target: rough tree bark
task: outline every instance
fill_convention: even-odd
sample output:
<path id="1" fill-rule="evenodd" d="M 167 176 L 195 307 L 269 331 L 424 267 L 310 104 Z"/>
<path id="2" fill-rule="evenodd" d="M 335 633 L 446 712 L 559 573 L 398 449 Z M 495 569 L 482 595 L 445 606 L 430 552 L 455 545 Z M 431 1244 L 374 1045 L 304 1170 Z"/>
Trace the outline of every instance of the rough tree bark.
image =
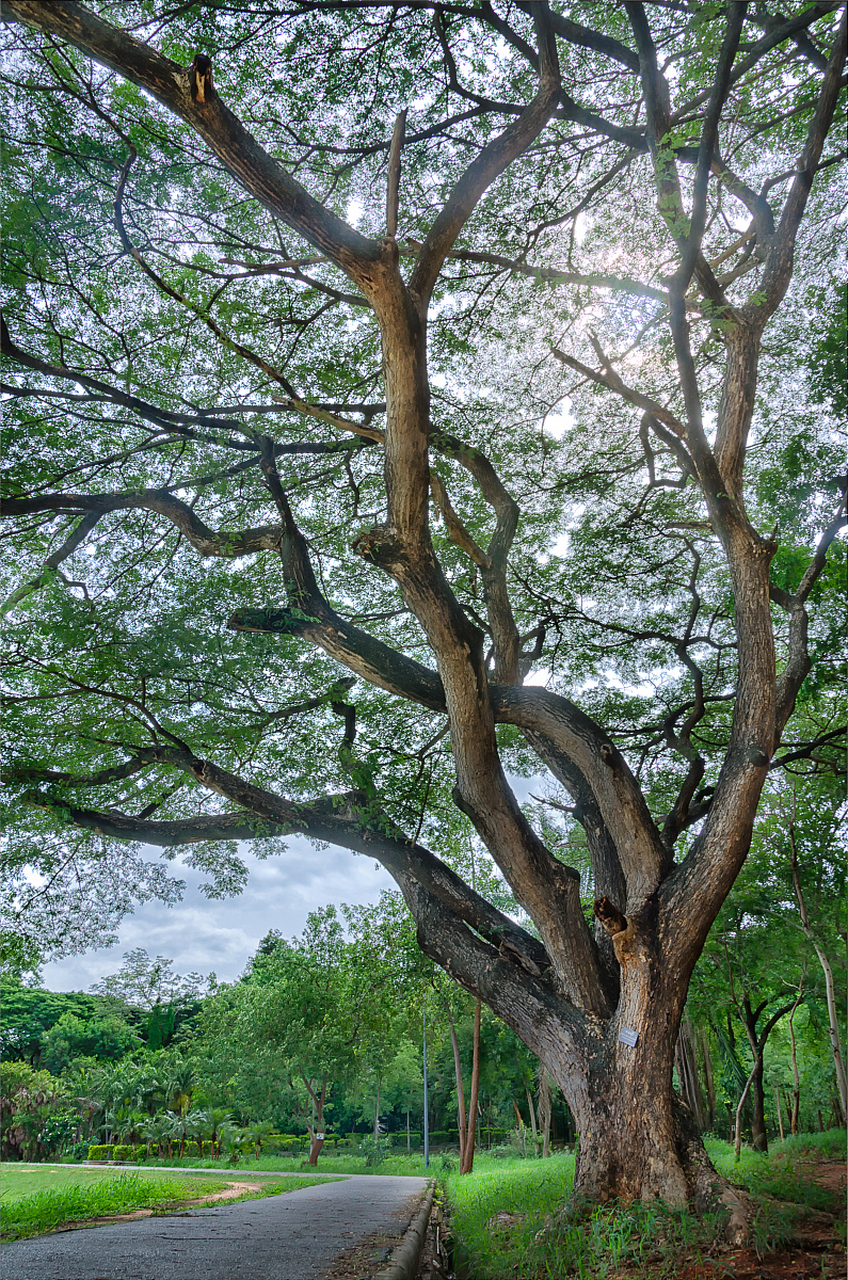
<path id="1" fill-rule="evenodd" d="M 678 1075 L 679 1091 L 689 1107 L 698 1128 L 702 1131 L 706 1128 L 706 1118 L 703 1097 L 698 1076 L 697 1056 L 693 1029 L 688 1017 L 684 1016 L 681 1022 L 675 1056 L 675 1065 Z"/>
<path id="2" fill-rule="evenodd" d="M 302 1080 L 313 1105 L 313 1114 L 311 1118 L 307 1118 L 306 1125 L 310 1141 L 310 1146 L 307 1164 L 317 1166 L 319 1156 L 325 1141 L 324 1134 L 324 1109 L 326 1098 L 327 1082 L 326 1078 L 321 1081 L 320 1087 L 316 1089 L 306 1077 L 302 1076 Z"/>
<path id="3" fill-rule="evenodd" d="M 231 806 L 227 813 L 174 821 L 56 802 L 49 771 L 27 771 L 29 802 L 103 834 L 168 846 L 198 840 L 302 832 L 378 858 L 397 881 L 417 925 L 423 951 L 502 1018 L 537 1055 L 562 1091 L 580 1132 L 575 1191 L 591 1200 L 661 1197 L 673 1205 L 726 1203 L 735 1237 L 744 1228 L 740 1206 L 709 1165 L 692 1117 L 671 1086 L 674 1054 L 690 977 L 708 931 L 746 855 L 763 780 L 810 664 L 806 644 L 807 601 L 838 525 L 824 538 L 797 589 L 774 588 L 769 575 L 776 541 L 755 529 L 745 508 L 743 467 L 757 389 L 757 364 L 763 331 L 788 289 L 796 236 L 834 112 L 844 62 L 845 18 L 818 79 L 807 139 L 780 209 L 734 181 L 719 153 L 719 122 L 743 60 L 738 57 L 747 4 L 731 4 L 694 148 L 678 147 L 668 87 L 643 5 L 628 3 L 633 49 L 552 14 L 545 2 L 517 6 L 531 16 L 534 48 L 521 38 L 536 75 L 535 93 L 472 159 L 408 260 L 395 239 L 403 121 L 396 130 L 388 200 L 389 235 L 371 239 L 336 217 L 260 146 L 226 103 L 224 84 L 215 85 L 209 60 L 183 67 L 78 4 L 4 0 L 2 15 L 67 43 L 136 84 L 195 132 L 244 190 L 345 273 L 375 315 L 381 336 L 386 425 L 381 431 L 321 410 L 340 429 L 377 442 L 385 452 L 385 515 L 353 544 L 364 565 L 391 578 L 426 640 L 436 666 L 425 667 L 342 619 L 324 596 L 278 469 L 273 438 L 261 438 L 261 463 L 274 523 L 234 535 L 212 531 L 176 492 L 13 495 L 6 514 L 23 518 L 60 509 L 90 518 L 119 510 L 140 510 L 176 527 L 190 546 L 207 556 L 275 552 L 283 565 L 288 605 L 234 614 L 231 627 L 309 640 L 365 682 L 446 715 L 456 777 L 455 798 L 538 931 L 538 939 L 512 922 L 391 821 L 367 788 L 296 804 L 231 772 L 172 738 L 134 747 L 125 769 L 158 767 L 182 774 Z M 702 494 L 706 518 L 722 546 L 732 587 L 738 661 L 732 725 L 723 766 L 709 799 L 696 794 L 704 768 L 684 729 L 676 741 L 691 768 L 662 829 L 652 816 L 629 763 L 601 726 L 553 691 L 520 685 L 527 655 L 510 604 L 507 567 L 519 513 L 486 457 L 431 429 L 427 334 L 429 302 L 440 273 L 483 194 L 542 134 L 555 114 L 622 139 L 652 160 L 657 202 L 677 259 L 661 289 L 680 376 L 680 415 L 626 385 L 599 348 L 597 369 L 557 350 L 562 365 L 644 411 L 645 429 L 668 443 Z M 497 725 L 518 728 L 579 807 L 595 869 L 595 931 L 585 926 L 578 873 L 556 858 L 519 809 L 500 761 Z M 723 179 L 750 206 L 762 270 L 756 293 L 744 304 L 732 303 L 702 251 L 710 176 Z M 638 129 L 613 128 L 572 101 L 560 78 L 557 41 L 573 39 L 639 74 L 645 115 Z M 723 392 L 713 435 L 706 430 L 687 319 L 693 296 L 715 316 L 724 345 Z M 487 633 L 459 602 L 435 553 L 429 524 L 431 491 L 459 545 L 482 575 Z M 495 517 L 491 541 L 481 549 L 455 513 L 429 463 L 434 450 L 459 461 L 474 479 Z M 20 368 L 95 391 L 92 380 L 27 355 L 5 328 L 3 350 Z M 789 616 L 789 652 L 777 673 L 772 604 Z M 770 48 L 804 25 L 797 17 L 766 37 L 755 48 Z M 676 838 L 700 821 L 700 829 L 679 863 L 674 860 Z M 121 224 L 121 186 L 114 209 L 124 249 L 145 269 Z M 477 1079 L 472 1081 L 466 1150 L 473 1149 Z M 695 164 L 691 200 L 682 193 L 679 167 Z M 161 423 L 163 415 L 137 399 L 128 407 Z M 311 1129 L 310 1164 L 321 1145 Z"/>

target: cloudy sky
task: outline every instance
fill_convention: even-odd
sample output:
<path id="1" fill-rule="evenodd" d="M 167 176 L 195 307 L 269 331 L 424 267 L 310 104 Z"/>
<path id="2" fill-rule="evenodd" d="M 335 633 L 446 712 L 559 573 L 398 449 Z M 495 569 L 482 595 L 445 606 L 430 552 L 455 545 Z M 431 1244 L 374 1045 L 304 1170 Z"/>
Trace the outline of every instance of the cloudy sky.
<path id="1" fill-rule="evenodd" d="M 261 939 L 273 928 L 290 938 L 302 933 L 308 912 L 329 904 L 376 904 L 383 889 L 397 888 L 389 875 L 371 859 L 333 846 L 317 849 L 300 837 L 287 837 L 285 851 L 261 861 L 251 854 L 249 844 L 239 850 L 251 873 L 242 895 L 227 899 L 208 899 L 198 890 L 205 874 L 184 867 L 178 858 L 168 865 L 169 872 L 187 883 L 182 901 L 170 907 L 155 901 L 141 905 L 123 923 L 117 945 L 47 964 L 42 967 L 43 986 L 54 991 L 87 990 L 95 981 L 120 969 L 124 952 L 141 947 L 152 956 L 160 955 L 173 961 L 174 973 L 214 973 L 219 981 L 232 981 L 240 975 Z M 540 789 L 542 778 L 529 779 L 508 775 L 517 799 L 522 804 Z M 150 850 L 152 858 L 160 851 Z"/>
<path id="2" fill-rule="evenodd" d="M 329 903 L 376 903 L 383 889 L 395 887 L 392 879 L 372 860 L 331 846 L 318 851 L 305 840 L 289 837 L 284 853 L 260 861 L 251 855 L 249 847 L 243 845 L 241 854 L 251 870 L 247 886 L 240 896 L 222 900 L 206 898 L 198 889 L 204 875 L 181 866 L 178 860 L 168 866 L 170 871 L 187 882 L 182 901 L 170 907 L 158 902 L 145 903 L 123 921 L 118 945 L 47 964 L 41 970 L 45 988 L 58 991 L 85 990 L 105 975 L 119 970 L 124 952 L 136 948 L 171 959 L 176 973 L 214 971 L 219 981 L 231 981 L 241 973 L 263 936 L 273 927 L 289 938 L 302 932 L 308 912 Z"/>

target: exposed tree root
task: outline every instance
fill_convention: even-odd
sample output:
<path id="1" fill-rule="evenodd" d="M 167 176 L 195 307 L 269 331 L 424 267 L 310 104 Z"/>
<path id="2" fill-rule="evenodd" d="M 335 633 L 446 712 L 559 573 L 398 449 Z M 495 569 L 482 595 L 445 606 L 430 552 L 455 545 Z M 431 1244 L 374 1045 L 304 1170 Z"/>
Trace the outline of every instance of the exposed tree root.
<path id="1" fill-rule="evenodd" d="M 718 1174 L 710 1161 L 700 1135 L 688 1108 L 682 1100 L 678 1100 L 676 1119 L 679 1132 L 679 1148 L 681 1161 L 691 1189 L 693 1209 L 701 1218 L 709 1213 L 727 1214 L 723 1234 L 728 1243 L 738 1248 L 747 1241 L 750 1218 L 750 1206 L 747 1196 L 731 1185 L 727 1179 Z"/>

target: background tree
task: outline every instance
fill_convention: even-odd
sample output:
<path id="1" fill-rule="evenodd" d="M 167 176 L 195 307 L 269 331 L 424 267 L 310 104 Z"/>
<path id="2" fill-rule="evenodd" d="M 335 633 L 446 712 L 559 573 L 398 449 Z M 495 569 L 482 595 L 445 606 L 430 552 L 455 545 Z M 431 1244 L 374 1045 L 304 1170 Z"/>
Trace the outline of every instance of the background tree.
<path id="1" fill-rule="evenodd" d="M 846 1094 L 846 1072 L 842 1043 L 844 1037 L 840 1026 L 839 1009 L 844 1010 L 844 1000 L 837 998 L 837 990 L 844 991 L 844 948 L 839 946 L 838 939 L 845 937 L 844 897 L 838 887 L 845 882 L 844 842 L 840 840 L 842 824 L 822 806 L 817 806 L 815 814 L 805 813 L 803 823 L 799 821 L 798 792 L 795 788 L 780 807 L 782 845 L 787 845 L 794 892 L 798 907 L 798 924 L 815 952 L 824 982 L 830 1046 L 838 1095 L 840 1122 L 844 1124 L 848 1113 L 848 1098 Z"/>
<path id="2" fill-rule="evenodd" d="M 471 6 L 296 3 L 283 7 L 131 5 L 113 9 L 7 0 L 9 164 L 8 305 L 1 343 L 10 365 L 7 517 L 16 543 L 7 595 L 10 765 L 18 838 L 8 861 L 12 936 L 68 947 L 78 938 L 58 907 L 82 864 L 115 863 L 114 840 L 184 848 L 218 893 L 244 883 L 235 840 L 272 841 L 296 831 L 376 857 L 399 883 L 425 952 L 510 1025 L 558 1081 L 581 1133 L 576 1188 L 585 1196 L 711 1201 L 717 1184 L 688 1113 L 672 1093 L 673 1052 L 692 968 L 748 850 L 761 789 L 786 737 L 793 755 L 831 752 L 840 726 L 791 719 L 812 664 L 825 665 L 836 629 L 826 583 L 844 519 L 829 412 L 811 409 L 802 370 L 839 235 L 839 107 L 845 51 L 845 12 L 827 2 L 784 14 L 759 6 Z M 561 859 L 520 807 L 507 774 L 545 768 L 562 784 L 591 854 L 596 924 L 584 920 L 579 872 Z M 528 918 L 517 924 L 428 849 L 465 823 L 474 829 Z M 133 900 L 115 869 L 116 892 L 97 905 L 109 922 Z M 801 478 L 779 493 L 773 478 L 793 460 Z"/>
<path id="3" fill-rule="evenodd" d="M 372 1076 L 374 1106 L 379 1117 L 380 1082 L 397 1052 L 397 1030 L 391 1012 L 394 994 L 389 969 L 379 967 L 373 936 L 348 941 L 334 906 L 310 914 L 302 937 L 288 942 L 276 933 L 264 938 L 242 982 L 220 989 L 202 1010 L 201 1037 L 223 1051 L 231 1072 L 237 1064 L 250 1075 L 260 1069 L 278 1094 L 277 1105 L 298 1116 L 310 1134 L 309 1164 L 316 1164 L 323 1145 L 333 1086 L 351 1080 L 356 1072 Z"/>
<path id="4" fill-rule="evenodd" d="M 766 1150 L 767 1079 L 770 1074 L 777 1088 L 796 1093 L 792 1131 L 798 1131 L 799 1078 L 789 1084 L 783 1068 L 769 1067 L 764 1050 L 777 1040 L 787 1069 L 796 1015 L 802 1009 L 801 1021 L 810 1032 L 809 1016 L 826 1018 L 833 1045 L 840 1049 L 842 1034 L 831 993 L 845 988 L 839 937 L 844 933 L 844 847 L 839 835 L 842 808 L 841 781 L 834 772 L 820 772 L 807 757 L 766 787 L 748 859 L 712 930 L 694 976 L 690 1006 L 695 1021 L 721 1031 L 721 1051 L 728 1066 L 729 1104 L 734 1114 L 748 1076 L 753 1146 Z M 803 876 L 816 924 L 815 930 L 804 929 L 793 879 Z M 841 1111 L 838 1067 L 831 1053 L 838 1122 Z M 792 1030 L 781 1028 L 780 1020 L 790 1015 Z M 830 963 L 828 953 L 835 958 L 836 971 Z M 775 1115 L 772 1130 L 779 1126 Z"/>
<path id="5" fill-rule="evenodd" d="M 96 1016 L 85 1020 L 70 1012 L 65 1012 L 51 1028 L 42 1036 L 40 1064 L 57 1076 L 74 1060 L 81 1057 L 93 1057 L 103 1060 L 119 1059 L 138 1044 L 138 1036 L 114 1008 L 105 1008 Z"/>
<path id="6" fill-rule="evenodd" d="M 147 1045 L 152 1051 L 165 1046 L 173 1039 L 177 1030 L 189 1022 L 199 1010 L 201 1000 L 209 981 L 215 983 L 214 973 L 208 980 L 198 973 L 179 975 L 172 971 L 173 961 L 160 955 L 152 959 L 144 948 L 136 948 L 124 954 L 122 966 L 117 973 L 105 976 L 90 989 L 95 993 L 144 1014 L 142 1026 Z"/>
<path id="7" fill-rule="evenodd" d="M 0 1001 L 3 1013 L 0 1041 L 3 1059 L 25 1059 L 35 1066 L 39 1065 L 44 1045 L 44 1038 L 64 1017 L 73 1018 L 84 1026 L 95 1020 L 114 1015 L 114 1011 L 109 1005 L 95 997 L 81 993 L 50 992 L 40 986 L 26 985 L 13 973 L 3 973 L 0 977 Z"/>

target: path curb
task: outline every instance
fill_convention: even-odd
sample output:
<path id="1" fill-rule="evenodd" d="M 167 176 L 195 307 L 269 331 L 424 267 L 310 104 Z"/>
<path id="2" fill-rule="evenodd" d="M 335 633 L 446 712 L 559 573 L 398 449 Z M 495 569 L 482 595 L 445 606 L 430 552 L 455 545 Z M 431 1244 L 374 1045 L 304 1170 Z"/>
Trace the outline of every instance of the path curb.
<path id="1" fill-rule="evenodd" d="M 402 1241 L 393 1252 L 386 1267 L 373 1275 L 371 1280 L 414 1280 L 417 1271 L 426 1234 L 435 1191 L 435 1182 L 431 1182 L 426 1192 L 422 1206 L 406 1232 Z"/>

